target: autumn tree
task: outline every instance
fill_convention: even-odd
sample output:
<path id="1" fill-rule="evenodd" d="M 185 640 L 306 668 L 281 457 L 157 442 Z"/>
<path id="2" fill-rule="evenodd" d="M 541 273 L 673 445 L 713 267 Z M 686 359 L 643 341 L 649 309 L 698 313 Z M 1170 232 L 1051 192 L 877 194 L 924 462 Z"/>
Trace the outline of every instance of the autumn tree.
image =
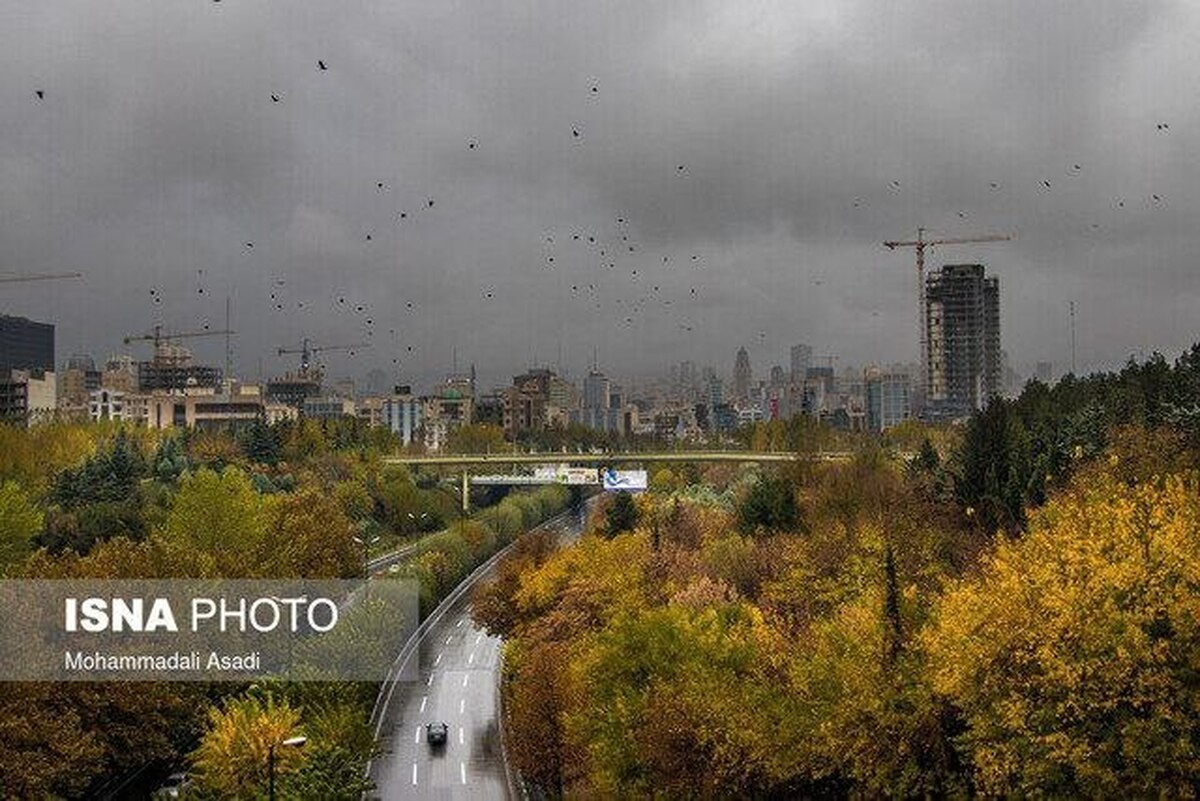
<path id="1" fill-rule="evenodd" d="M 214 791 L 224 797 L 258 797 L 266 793 L 268 781 L 270 752 L 274 752 L 275 776 L 282 782 L 301 769 L 306 757 L 304 749 L 279 747 L 282 742 L 299 734 L 300 712 L 284 701 L 276 701 L 271 694 L 264 699 L 252 695 L 227 700 L 221 707 L 210 710 L 207 729 L 192 757 L 198 781 L 202 788 Z"/>
<path id="2" fill-rule="evenodd" d="M 42 513 L 32 504 L 24 491 L 15 481 L 6 481 L 0 484 L 0 574 L 7 565 L 21 560 L 31 551 L 31 539 L 41 531 L 44 521 Z"/>
<path id="3" fill-rule="evenodd" d="M 1200 691 L 1194 677 L 1200 669 L 1200 597 L 1196 591 L 1200 568 L 1200 484 L 1194 473 L 1131 486 L 1103 473 L 1078 483 L 1033 516 L 1024 538 L 1000 544 L 979 575 L 957 583 L 937 606 L 937 625 L 924 639 L 931 658 L 933 687 L 960 708 L 969 727 L 962 737 L 981 790 L 1004 795 L 1101 796 L 1189 795 L 1200 781 L 1200 762 L 1193 744 L 1200 738 Z"/>

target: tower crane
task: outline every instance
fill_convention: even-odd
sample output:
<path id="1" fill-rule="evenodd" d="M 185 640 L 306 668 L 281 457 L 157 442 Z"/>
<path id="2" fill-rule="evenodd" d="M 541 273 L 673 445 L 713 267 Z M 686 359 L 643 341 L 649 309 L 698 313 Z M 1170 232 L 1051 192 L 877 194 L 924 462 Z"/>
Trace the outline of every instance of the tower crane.
<path id="1" fill-rule="evenodd" d="M 0 275 L 0 283 L 11 283 L 66 279 L 74 279 L 82 277 L 82 273 L 76 272 L 69 272 L 67 273 L 25 274 L 6 274 Z"/>
<path id="2" fill-rule="evenodd" d="M 212 330 L 164 333 L 161 324 L 156 324 L 151 332 L 143 334 L 131 334 L 123 338 L 123 344 L 129 344 L 136 341 L 153 341 L 156 352 L 164 343 L 178 339 L 236 334 L 230 330 Z"/>
<path id="3" fill-rule="evenodd" d="M 881 244 L 891 250 L 902 247 L 914 247 L 917 277 L 918 315 L 920 350 L 920 370 L 922 389 L 926 384 L 926 375 L 928 355 L 928 346 L 925 317 L 925 248 L 934 246 L 998 242 L 1011 240 L 1014 236 L 1007 234 L 985 234 L 972 236 L 925 239 L 926 228 L 918 227 L 916 240 L 886 241 Z"/>
<path id="4" fill-rule="evenodd" d="M 299 348 L 292 348 L 280 347 L 277 351 L 278 355 L 299 354 L 301 358 L 300 367 L 301 373 L 307 373 L 311 366 L 312 357 L 316 354 L 324 352 L 349 351 L 370 347 L 370 343 L 362 343 L 347 345 L 315 345 L 306 337 Z"/>

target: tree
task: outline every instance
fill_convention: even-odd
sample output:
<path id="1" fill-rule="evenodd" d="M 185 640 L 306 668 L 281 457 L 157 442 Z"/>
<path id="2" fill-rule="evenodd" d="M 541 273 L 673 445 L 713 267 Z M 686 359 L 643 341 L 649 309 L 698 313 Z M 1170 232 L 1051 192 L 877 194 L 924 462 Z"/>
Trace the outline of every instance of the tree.
<path id="1" fill-rule="evenodd" d="M 1200 570 L 1200 481 L 1194 473 L 1131 486 L 1110 475 L 1097 474 L 1077 483 L 1033 515 L 1022 539 L 1001 542 L 977 575 L 954 584 L 935 609 L 936 625 L 924 635 L 934 689 L 961 709 L 968 728 L 961 738 L 984 794 L 1027 796 L 1119 796 L 1189 795 L 1200 780 L 1200 761 L 1194 744 L 1200 740 L 1200 685 L 1194 680 L 1200 668 L 1200 593 L 1195 582 Z"/>
<path id="2" fill-rule="evenodd" d="M 221 707 L 210 710 L 208 727 L 192 757 L 200 787 L 231 797 L 253 797 L 265 794 L 268 783 L 270 753 L 273 749 L 276 777 L 282 780 L 301 769 L 306 755 L 303 749 L 278 747 L 283 741 L 298 734 L 300 713 L 285 701 L 276 701 L 270 694 L 263 700 L 251 695 L 229 700 Z"/>
<path id="3" fill-rule="evenodd" d="M 122 430 L 117 435 L 110 450 L 97 454 L 86 461 L 80 467 L 66 470 L 59 474 L 55 482 L 52 499 L 65 508 L 74 508 L 96 502 L 121 502 L 132 498 L 137 491 L 140 478 L 147 472 L 145 462 L 136 446 Z"/>
<path id="4" fill-rule="evenodd" d="M 799 521 L 800 516 L 792 486 L 786 479 L 775 477 L 767 477 L 754 482 L 739 505 L 737 511 L 738 527 L 744 533 L 751 534 L 763 531 L 783 531 L 795 528 Z"/>
<path id="5" fill-rule="evenodd" d="M 237 468 L 228 468 L 221 474 L 202 467 L 183 481 L 163 529 L 163 538 L 194 563 L 192 571 L 199 575 L 218 575 L 226 577 L 244 577 L 264 574 L 260 559 L 263 553 L 262 544 L 269 520 L 268 509 L 270 499 L 259 495 L 248 477 Z"/>
<path id="6" fill-rule="evenodd" d="M 281 455 L 282 448 L 278 432 L 261 417 L 254 420 L 242 433 L 240 437 L 240 445 L 243 452 L 251 462 L 272 465 L 277 464 Z"/>
<path id="7" fill-rule="evenodd" d="M 5 481 L 0 486 L 0 574 L 7 566 L 22 560 L 31 550 L 31 539 L 42 531 L 44 516 L 30 501 L 26 494 L 15 481 Z"/>
<path id="8" fill-rule="evenodd" d="M 1024 507 L 1031 480 L 1028 439 L 1020 422 L 1010 411 L 1009 403 L 996 397 L 988 405 L 986 409 L 973 416 L 968 424 L 960 457 L 960 469 L 955 478 L 955 494 L 964 513 L 975 520 L 988 532 L 1001 528 L 1017 531 L 1024 522 Z"/>
<path id="9" fill-rule="evenodd" d="M 639 513 L 631 493 L 623 490 L 615 493 L 605 512 L 605 527 L 606 535 L 611 538 L 622 532 L 631 531 L 638 525 Z"/>

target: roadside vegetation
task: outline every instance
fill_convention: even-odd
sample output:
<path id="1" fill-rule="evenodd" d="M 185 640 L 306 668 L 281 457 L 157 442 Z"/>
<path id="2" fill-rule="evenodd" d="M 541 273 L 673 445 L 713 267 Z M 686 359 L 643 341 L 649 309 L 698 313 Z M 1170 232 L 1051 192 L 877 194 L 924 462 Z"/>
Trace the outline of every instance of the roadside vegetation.
<path id="1" fill-rule="evenodd" d="M 369 542 L 373 554 L 416 543 L 416 553 L 392 575 L 419 582 L 423 614 L 474 568 L 526 530 L 565 508 L 572 498 L 564 487 L 549 487 L 532 493 L 474 493 L 477 514 L 462 520 L 457 489 L 435 473 L 417 473 L 379 460 L 399 447 L 390 433 L 347 420 L 250 427 L 236 435 L 226 432 L 162 433 L 107 425 L 58 423 L 24 429 L 0 425 L 0 575 L 9 578 L 158 578 L 181 577 L 274 578 L 361 578 Z M 367 788 L 363 767 L 376 748 L 368 721 L 378 688 L 376 683 L 291 683 L 282 682 L 236 683 L 0 683 L 0 795 L 7 797 L 78 797 L 113 791 L 123 796 L 151 790 L 169 771 L 187 769 L 191 779 L 187 798 L 262 797 L 266 795 L 267 743 L 299 734 L 308 738 L 303 749 L 278 753 L 277 770 L 279 797 L 358 799 Z"/>
<path id="2" fill-rule="evenodd" d="M 549 538 L 527 539 L 472 600 L 475 620 L 505 638 L 503 688 L 509 757 L 530 789 L 549 797 L 1057 796 L 1066 797 L 1192 796 L 1199 780 L 1200 650 L 1200 348 L 1170 364 L 1159 356 L 1114 373 L 1028 386 L 1015 401 L 997 401 L 962 427 L 928 429 L 909 423 L 880 441 L 860 444 L 847 464 L 804 463 L 777 470 L 710 468 L 685 477 L 671 469 L 655 471 L 647 494 L 608 496 L 577 544 L 558 550 Z M 765 424 L 742 433 L 748 442 L 793 445 L 807 422 Z"/>

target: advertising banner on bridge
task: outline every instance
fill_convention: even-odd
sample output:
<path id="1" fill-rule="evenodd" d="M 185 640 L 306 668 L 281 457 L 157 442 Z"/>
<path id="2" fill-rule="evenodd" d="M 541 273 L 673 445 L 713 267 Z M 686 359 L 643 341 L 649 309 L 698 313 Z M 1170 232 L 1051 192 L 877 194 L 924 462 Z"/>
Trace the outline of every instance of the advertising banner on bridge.
<path id="1" fill-rule="evenodd" d="M 535 469 L 535 478 L 550 483 L 558 483 L 575 486 L 580 485 L 594 485 L 600 483 L 597 469 L 586 467 L 572 467 L 563 465 L 555 466 L 540 466 Z"/>
<path id="2" fill-rule="evenodd" d="M 647 470 L 617 470 L 610 467 L 603 470 L 603 487 L 605 491 L 645 491 L 648 487 L 648 481 Z"/>

